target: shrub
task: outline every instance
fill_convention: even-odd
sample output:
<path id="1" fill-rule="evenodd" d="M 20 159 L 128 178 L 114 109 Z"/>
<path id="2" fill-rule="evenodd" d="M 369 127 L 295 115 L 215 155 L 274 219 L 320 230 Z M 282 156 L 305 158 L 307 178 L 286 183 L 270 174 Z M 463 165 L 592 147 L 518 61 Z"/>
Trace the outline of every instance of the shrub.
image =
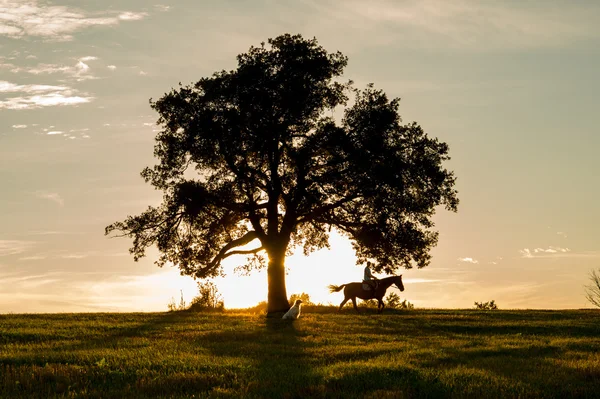
<path id="1" fill-rule="evenodd" d="M 295 302 L 295 301 L 299 299 L 302 300 L 303 305 L 307 305 L 311 306 L 315 304 L 310 300 L 310 296 L 306 293 L 302 292 L 304 293 L 298 294 L 292 294 L 289 299 L 290 305 L 292 307 Z"/>
<path id="2" fill-rule="evenodd" d="M 206 282 L 198 282 L 198 287 L 199 293 L 191 302 L 190 310 L 195 311 L 224 311 L 224 301 L 222 296 L 219 292 L 216 285 L 212 282 L 208 281 Z"/>
<path id="3" fill-rule="evenodd" d="M 385 303 L 388 308 L 397 309 L 403 309 L 407 310 L 414 309 L 414 305 L 406 300 L 401 301 L 399 295 L 394 292 L 389 293 L 384 299 Z"/>
<path id="4" fill-rule="evenodd" d="M 366 300 L 362 300 L 362 303 L 358 303 L 359 308 L 360 307 L 369 308 L 377 308 L 378 304 L 378 301 L 375 299 L 368 299 Z"/>
<path id="5" fill-rule="evenodd" d="M 248 310 L 254 313 L 262 314 L 266 314 L 267 312 L 268 305 L 267 301 L 262 301 L 253 307 L 248 308 Z"/>
<path id="6" fill-rule="evenodd" d="M 173 311 L 181 311 L 186 309 L 186 303 L 183 297 L 183 293 L 181 289 L 180 291 L 181 295 L 179 304 L 177 304 L 174 298 L 173 296 L 170 301 L 167 305 L 168 307 L 168 311 L 172 312 Z"/>
<path id="7" fill-rule="evenodd" d="M 475 301 L 474 303 L 475 305 L 475 309 L 482 310 L 497 310 L 498 308 L 494 300 L 491 301 L 487 302 L 482 302 L 480 303 Z"/>
<path id="8" fill-rule="evenodd" d="M 401 309 L 410 310 L 414 309 L 414 305 L 413 304 L 409 302 L 406 299 L 400 303 L 397 309 Z"/>
<path id="9" fill-rule="evenodd" d="M 592 270 L 590 273 L 589 277 L 592 283 L 586 287 L 586 298 L 589 302 L 595 306 L 600 308 L 600 268 L 598 271 Z"/>

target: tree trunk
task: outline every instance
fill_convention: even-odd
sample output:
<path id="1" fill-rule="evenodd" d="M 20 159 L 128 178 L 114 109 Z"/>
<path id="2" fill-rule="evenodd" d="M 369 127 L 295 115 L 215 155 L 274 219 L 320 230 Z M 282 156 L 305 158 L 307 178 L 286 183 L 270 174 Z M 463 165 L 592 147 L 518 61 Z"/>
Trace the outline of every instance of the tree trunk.
<path id="1" fill-rule="evenodd" d="M 287 297 L 285 279 L 285 247 L 279 247 L 268 250 L 269 262 L 267 271 L 268 279 L 268 308 L 267 310 L 269 314 L 287 311 L 290 307 Z"/>

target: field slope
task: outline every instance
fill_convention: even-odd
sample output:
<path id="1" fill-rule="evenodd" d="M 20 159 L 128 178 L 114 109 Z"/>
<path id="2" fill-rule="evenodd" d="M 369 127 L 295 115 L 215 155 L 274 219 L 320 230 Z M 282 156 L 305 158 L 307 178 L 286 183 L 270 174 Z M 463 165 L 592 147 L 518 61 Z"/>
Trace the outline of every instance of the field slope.
<path id="1" fill-rule="evenodd" d="M 92 397 L 107 398 L 167 397 L 352 398 L 434 398 L 451 397 L 493 398 L 498 397 L 543 398 L 600 397 L 600 311 L 520 311 L 416 310 L 376 315 L 372 313 L 357 315 L 350 310 L 338 313 L 329 308 L 307 308 L 302 318 L 292 323 L 244 312 L 194 313 L 0 315 L 0 398 Z"/>

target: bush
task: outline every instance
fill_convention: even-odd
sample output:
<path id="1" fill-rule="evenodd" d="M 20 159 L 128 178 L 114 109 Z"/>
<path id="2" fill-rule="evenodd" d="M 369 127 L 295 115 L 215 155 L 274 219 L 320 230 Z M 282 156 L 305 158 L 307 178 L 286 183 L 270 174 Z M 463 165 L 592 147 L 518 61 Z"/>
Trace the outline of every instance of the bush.
<path id="1" fill-rule="evenodd" d="M 192 301 L 189 309 L 193 311 L 224 311 L 224 301 L 222 296 L 219 292 L 216 285 L 212 282 L 208 281 L 206 283 L 198 282 L 198 287 L 199 293 Z"/>
<path id="2" fill-rule="evenodd" d="M 248 308 L 248 310 L 254 313 L 262 314 L 266 314 L 267 313 L 268 305 L 267 301 L 262 301 L 253 307 Z"/>
<path id="3" fill-rule="evenodd" d="M 172 312 L 173 311 L 181 311 L 186 309 L 186 303 L 183 297 L 183 293 L 181 289 L 180 291 L 181 295 L 179 304 L 177 304 L 173 296 L 168 304 L 168 311 Z"/>
<path id="4" fill-rule="evenodd" d="M 310 300 L 310 296 L 306 293 L 302 292 L 304 293 L 298 294 L 293 294 L 291 295 L 289 300 L 290 306 L 293 306 L 296 300 L 300 299 L 301 300 L 303 305 L 307 305 L 311 306 L 315 304 Z"/>
<path id="5" fill-rule="evenodd" d="M 400 299 L 399 295 L 394 292 L 389 293 L 384 299 L 385 304 L 386 303 L 387 308 L 406 310 L 414 309 L 414 305 L 406 300 L 400 301 Z"/>
<path id="6" fill-rule="evenodd" d="M 482 310 L 497 310 L 498 308 L 495 302 L 495 300 L 493 300 L 489 302 L 484 302 L 478 303 L 480 302 L 474 302 L 475 306 L 475 309 Z"/>
<path id="7" fill-rule="evenodd" d="M 595 306 L 600 308 L 600 269 L 597 271 L 591 270 L 589 277 L 592 283 L 586 287 L 586 298 L 589 302 Z"/>

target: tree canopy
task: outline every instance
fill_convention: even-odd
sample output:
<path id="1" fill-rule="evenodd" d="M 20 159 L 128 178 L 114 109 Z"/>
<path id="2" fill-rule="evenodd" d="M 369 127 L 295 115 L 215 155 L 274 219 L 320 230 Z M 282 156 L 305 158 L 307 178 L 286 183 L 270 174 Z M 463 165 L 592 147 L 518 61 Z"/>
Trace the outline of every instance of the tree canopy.
<path id="1" fill-rule="evenodd" d="M 398 111 L 399 99 L 388 99 L 385 93 L 371 85 L 359 90 L 341 77 L 348 60 L 341 52 L 329 53 L 314 39 L 306 39 L 299 35 L 284 34 L 238 55 L 237 69 L 218 72 L 193 84 L 177 87 L 150 105 L 159 115 L 158 123 L 163 129 L 157 134 L 154 154 L 159 163 L 142 171 L 143 179 L 164 193 L 162 204 L 106 227 L 106 235 L 115 232 L 133 238 L 131 252 L 138 261 L 147 248 L 156 245 L 160 252 L 157 264 L 173 263 L 186 275 L 203 278 L 220 274 L 222 260 L 233 255 L 248 255 L 247 270 L 268 266 L 268 311 L 285 310 L 289 307 L 285 287 L 285 255 L 300 246 L 306 254 L 327 246 L 330 232 L 335 229 L 351 240 L 359 262 L 373 261 L 375 271 L 392 273 L 399 268 L 424 267 L 430 263 L 430 249 L 438 242 L 432 218 L 439 205 L 456 212 L 458 203 L 454 174 L 444 168 L 443 162 L 449 160 L 447 144 L 427 135 L 417 123 L 403 124 Z"/>

